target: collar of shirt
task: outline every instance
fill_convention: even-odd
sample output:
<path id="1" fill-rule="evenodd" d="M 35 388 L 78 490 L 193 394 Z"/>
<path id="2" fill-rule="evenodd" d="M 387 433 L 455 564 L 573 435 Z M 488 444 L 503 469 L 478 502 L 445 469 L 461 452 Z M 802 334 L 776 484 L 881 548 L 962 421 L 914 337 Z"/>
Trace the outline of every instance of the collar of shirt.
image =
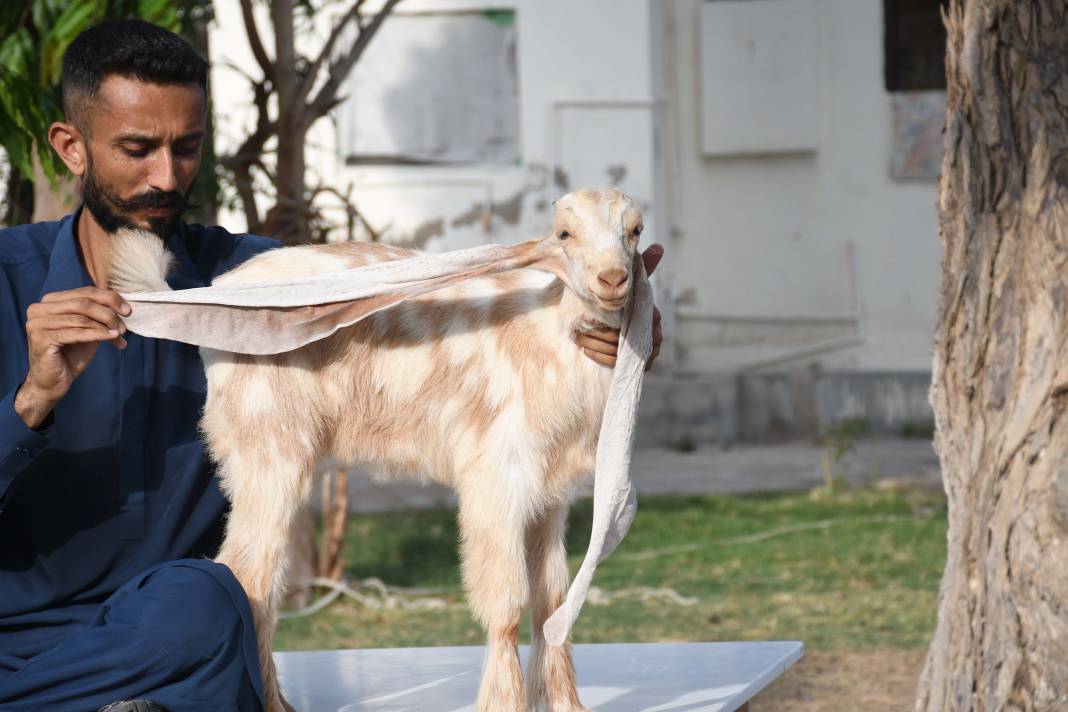
<path id="1" fill-rule="evenodd" d="M 43 284 L 40 296 L 53 292 L 70 290 L 93 285 L 91 279 L 81 261 L 75 235 L 76 226 L 82 210 L 80 205 L 76 211 L 62 220 L 50 257 L 47 275 Z"/>
<path id="2" fill-rule="evenodd" d="M 71 290 L 89 286 L 93 284 L 81 258 L 75 233 L 80 216 L 84 206 L 80 205 L 72 214 L 63 218 L 50 256 L 48 272 L 42 287 L 41 296 L 48 293 Z M 177 267 L 167 278 L 168 284 L 175 289 L 185 289 L 206 286 L 207 282 L 200 273 L 185 245 L 185 235 L 187 228 L 183 222 L 166 240 L 168 250 L 175 256 Z"/>

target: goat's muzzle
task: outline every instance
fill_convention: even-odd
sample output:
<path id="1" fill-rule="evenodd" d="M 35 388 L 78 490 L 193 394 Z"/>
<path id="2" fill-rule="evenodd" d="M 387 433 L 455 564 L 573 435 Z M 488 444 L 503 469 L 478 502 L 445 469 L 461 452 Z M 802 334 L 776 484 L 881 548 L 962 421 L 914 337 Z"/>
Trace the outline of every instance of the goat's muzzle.
<path id="1" fill-rule="evenodd" d="M 591 292 L 601 306 L 608 310 L 617 310 L 625 306 L 631 291 L 631 282 L 630 275 L 626 270 L 620 269 L 602 270 L 597 276 L 597 281 L 595 285 L 591 285 Z"/>

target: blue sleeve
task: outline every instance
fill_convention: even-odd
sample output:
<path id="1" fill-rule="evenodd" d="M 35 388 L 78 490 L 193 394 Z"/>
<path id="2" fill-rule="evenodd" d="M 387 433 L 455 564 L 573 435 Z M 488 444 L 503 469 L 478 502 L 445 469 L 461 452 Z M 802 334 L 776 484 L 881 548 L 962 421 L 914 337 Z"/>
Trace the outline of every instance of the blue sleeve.
<path id="1" fill-rule="evenodd" d="M 16 387 L 0 401 L 0 502 L 1 504 L 12 482 L 30 464 L 49 442 L 48 432 L 53 421 L 51 412 L 39 429 L 31 429 L 15 411 L 14 400 L 17 389 Z"/>
<path id="2" fill-rule="evenodd" d="M 4 499 L 14 479 L 21 474 L 50 442 L 48 432 L 54 419 L 51 413 L 39 429 L 30 429 L 14 410 L 14 397 L 29 369 L 25 325 L 27 307 L 38 299 L 48 271 L 51 248 L 61 223 L 38 223 L 33 225 L 5 229 L 0 232 L 0 505 Z"/>

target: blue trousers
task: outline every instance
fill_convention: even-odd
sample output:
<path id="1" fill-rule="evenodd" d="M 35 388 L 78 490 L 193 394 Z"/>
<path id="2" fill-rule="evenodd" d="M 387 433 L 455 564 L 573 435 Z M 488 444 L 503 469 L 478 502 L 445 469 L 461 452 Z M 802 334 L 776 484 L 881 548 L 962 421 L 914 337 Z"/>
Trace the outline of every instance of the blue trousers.
<path id="1" fill-rule="evenodd" d="M 0 663 L 0 710 L 47 710 L 51 712 L 93 712 L 102 706 L 120 699 L 150 699 L 175 712 L 206 710 L 243 712 L 263 709 L 263 693 L 252 613 L 244 591 L 228 568 L 207 560 L 181 560 L 156 566 L 135 577 L 108 598 L 88 625 L 63 639 L 61 643 L 27 660 L 12 671 Z"/>

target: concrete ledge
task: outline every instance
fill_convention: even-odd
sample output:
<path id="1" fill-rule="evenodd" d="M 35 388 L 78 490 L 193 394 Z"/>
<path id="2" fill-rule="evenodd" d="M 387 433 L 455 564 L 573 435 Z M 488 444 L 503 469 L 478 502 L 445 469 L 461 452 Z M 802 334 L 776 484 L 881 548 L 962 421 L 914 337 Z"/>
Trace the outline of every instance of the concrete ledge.
<path id="1" fill-rule="evenodd" d="M 726 444 L 737 440 L 738 383 L 734 377 L 711 375 L 707 377 L 687 379 L 648 378 L 645 382 L 638 416 L 636 447 L 658 446 L 687 448 L 687 443 L 709 443 Z"/>
<path id="2" fill-rule="evenodd" d="M 930 372 L 861 372 L 800 369 L 787 372 L 700 375 L 681 378 L 651 378 L 646 381 L 639 416 L 637 443 L 639 447 L 674 447 L 685 450 L 700 444 L 726 445 L 735 442 L 763 442 L 815 437 L 829 428 L 847 421 L 857 422 L 870 433 L 888 436 L 931 429 L 933 413 L 928 402 Z"/>

